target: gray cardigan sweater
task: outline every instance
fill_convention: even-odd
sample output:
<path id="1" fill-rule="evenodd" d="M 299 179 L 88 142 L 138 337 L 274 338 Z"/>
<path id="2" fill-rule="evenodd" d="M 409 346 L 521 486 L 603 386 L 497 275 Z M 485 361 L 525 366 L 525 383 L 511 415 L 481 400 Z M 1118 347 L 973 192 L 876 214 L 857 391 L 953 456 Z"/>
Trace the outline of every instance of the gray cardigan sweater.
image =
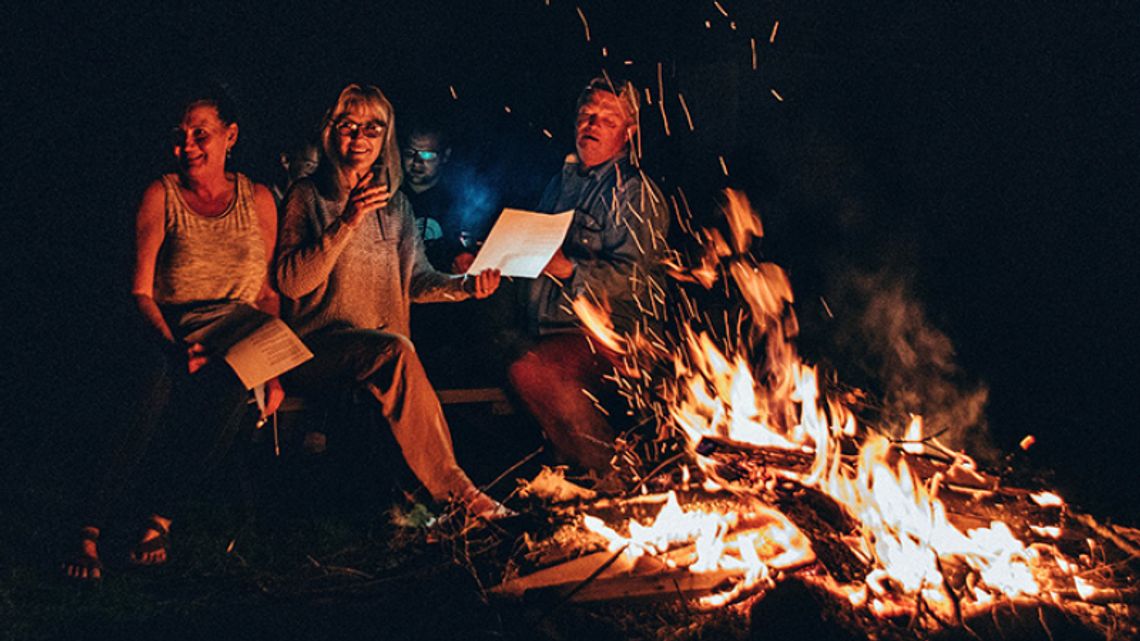
<path id="1" fill-rule="evenodd" d="M 286 199 L 284 216 L 279 233 L 275 271 L 278 289 L 282 296 L 282 316 L 301 336 L 337 329 L 377 329 L 409 336 L 410 302 L 458 301 L 471 297 L 464 287 L 464 277 L 444 274 L 434 270 L 425 256 L 422 240 L 416 231 L 412 209 L 405 196 L 397 190 L 386 208 L 367 213 L 355 231 L 340 223 L 340 216 L 347 202 L 347 194 L 338 198 L 327 196 L 313 179 L 303 179 L 292 188 Z"/>

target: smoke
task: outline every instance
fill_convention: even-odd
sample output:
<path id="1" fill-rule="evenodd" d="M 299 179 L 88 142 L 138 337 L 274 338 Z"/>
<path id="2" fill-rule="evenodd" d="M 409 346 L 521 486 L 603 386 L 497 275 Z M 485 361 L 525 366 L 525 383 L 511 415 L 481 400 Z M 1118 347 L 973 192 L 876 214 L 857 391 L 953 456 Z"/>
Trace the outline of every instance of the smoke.
<path id="1" fill-rule="evenodd" d="M 844 274 L 833 281 L 831 289 L 837 291 L 838 329 L 835 333 L 841 351 L 881 385 L 880 393 L 886 410 L 886 421 L 899 435 L 909 413 L 923 415 L 926 436 L 938 434 L 941 442 L 956 449 L 962 449 L 983 460 L 996 460 L 998 453 L 990 441 L 985 412 L 989 389 L 983 383 L 971 380 L 957 363 L 954 346 L 948 336 L 932 324 L 923 305 L 914 295 L 911 279 L 886 272 L 870 273 Z"/>
<path id="2" fill-rule="evenodd" d="M 450 168 L 447 177 L 447 184 L 454 198 L 452 215 L 461 222 L 463 229 L 471 231 L 480 238 L 487 233 L 498 211 L 500 195 L 494 185 L 498 171 L 480 172 L 473 167 L 465 164 L 457 164 Z"/>

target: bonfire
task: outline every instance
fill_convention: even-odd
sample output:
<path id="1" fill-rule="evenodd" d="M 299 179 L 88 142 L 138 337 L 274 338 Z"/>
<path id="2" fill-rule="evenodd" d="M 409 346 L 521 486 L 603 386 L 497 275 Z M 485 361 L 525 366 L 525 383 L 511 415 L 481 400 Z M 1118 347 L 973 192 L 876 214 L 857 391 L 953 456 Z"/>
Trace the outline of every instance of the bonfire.
<path id="1" fill-rule="evenodd" d="M 1102 638 L 1140 637 L 1136 561 L 1140 556 L 1138 531 L 1104 524 L 1073 510 L 1048 487 L 1015 487 L 925 431 L 921 415 L 896 426 L 860 420 L 861 395 L 836 384 L 798 356 L 794 341 L 798 331 L 791 284 L 780 266 L 755 260 L 748 250 L 764 228 L 743 194 L 729 191 L 724 206 L 730 237 L 709 229 L 695 234 L 704 249 L 693 267 L 674 256 L 671 277 L 741 297 L 740 313 L 714 330 L 711 317 L 683 292 L 672 318 L 675 343 L 650 331 L 615 335 L 602 301 L 579 299 L 572 304 L 595 339 L 624 358 L 613 374 L 632 406 L 651 418 L 651 429 L 622 439 L 614 463 L 628 472 L 629 492 L 603 497 L 566 480 L 559 470 L 548 469 L 519 488 L 549 527 L 522 536 L 491 594 L 498 598 L 590 602 L 680 601 L 693 610 L 746 612 L 782 586 L 796 585 L 812 609 L 796 616 L 832 618 L 837 626 L 878 638 L 925 638 L 959 634 L 983 639 L 1002 627 L 999 622 L 1033 616 L 1044 639 L 1051 635 L 1044 612 L 1058 613 Z"/>

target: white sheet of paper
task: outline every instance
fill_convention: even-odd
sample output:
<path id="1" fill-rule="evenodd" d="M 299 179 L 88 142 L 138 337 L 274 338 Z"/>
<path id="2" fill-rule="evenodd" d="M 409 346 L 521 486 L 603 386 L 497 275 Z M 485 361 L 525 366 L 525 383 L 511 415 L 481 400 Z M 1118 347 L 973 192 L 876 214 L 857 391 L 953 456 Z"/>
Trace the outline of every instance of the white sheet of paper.
<path id="1" fill-rule="evenodd" d="M 486 269 L 499 269 L 503 276 L 537 278 L 563 242 L 573 218 L 574 210 L 553 214 L 505 208 L 478 253 L 467 274 L 474 275 Z"/>
<path id="2" fill-rule="evenodd" d="M 228 349 L 225 355 L 225 359 L 246 387 L 250 390 L 312 358 L 312 354 L 296 334 L 280 319 L 274 317 Z"/>

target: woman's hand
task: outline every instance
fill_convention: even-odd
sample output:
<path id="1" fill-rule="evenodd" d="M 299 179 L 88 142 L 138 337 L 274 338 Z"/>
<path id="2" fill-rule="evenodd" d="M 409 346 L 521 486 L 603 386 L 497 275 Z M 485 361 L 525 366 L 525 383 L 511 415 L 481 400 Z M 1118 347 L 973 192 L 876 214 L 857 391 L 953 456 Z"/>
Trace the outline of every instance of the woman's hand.
<path id="1" fill-rule="evenodd" d="M 476 299 L 483 299 L 495 292 L 501 281 L 501 272 L 497 269 L 486 269 L 477 274 L 472 280 L 473 284 L 471 292 Z"/>
<path id="2" fill-rule="evenodd" d="M 267 418 L 276 412 L 285 398 L 285 393 L 278 378 L 274 377 L 265 383 L 265 407 L 262 414 L 262 418 Z"/>
<path id="3" fill-rule="evenodd" d="M 387 185 L 380 186 L 372 184 L 373 171 L 364 175 L 350 193 L 345 209 L 341 216 L 342 222 L 351 228 L 355 228 L 363 218 L 364 213 L 385 207 L 392 196 Z"/>

